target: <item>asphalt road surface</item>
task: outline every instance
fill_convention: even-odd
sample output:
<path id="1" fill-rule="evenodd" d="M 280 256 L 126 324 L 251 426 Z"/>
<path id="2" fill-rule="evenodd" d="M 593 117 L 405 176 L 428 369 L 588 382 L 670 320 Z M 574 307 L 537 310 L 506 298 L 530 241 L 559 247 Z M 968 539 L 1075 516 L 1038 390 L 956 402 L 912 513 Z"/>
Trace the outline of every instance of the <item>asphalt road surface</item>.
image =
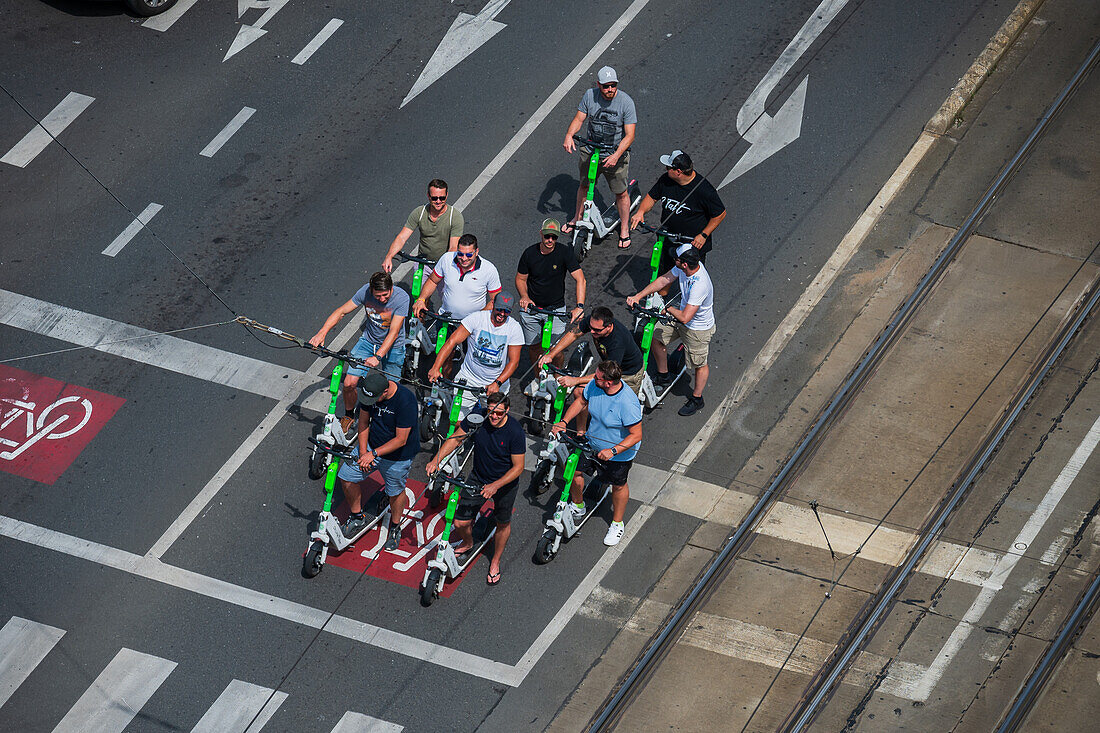
<path id="1" fill-rule="evenodd" d="M 565 128 L 596 69 L 611 63 L 640 111 L 630 170 L 645 190 L 662 171 L 657 156 L 682 147 L 714 184 L 721 182 L 750 145 L 738 134 L 737 113 L 814 13 L 836 10 L 767 97 L 771 116 L 806 82 L 805 110 L 798 139 L 719 190 L 731 214 L 717 232 L 708 266 L 719 287 L 707 409 L 689 419 L 676 416 L 682 395 L 647 417 L 638 475 L 665 469 L 681 454 L 909 148 L 922 126 L 1012 7 L 1010 2 L 669 2 L 583 2 L 248 3 L 181 2 L 170 15 L 144 24 L 112 2 L 8 2 L 0 6 L 0 192 L 0 367 L 4 450 L 0 487 L 0 730 L 188 730 L 223 713 L 267 724 L 265 730 L 472 730 L 492 715 L 488 728 L 541 729 L 615 632 L 614 623 L 572 615 L 595 582 L 638 597 L 652 586 L 699 520 L 657 508 L 642 534 L 607 552 L 600 517 L 546 568 L 530 563 L 546 500 L 519 499 L 500 587 L 484 586 L 484 560 L 429 610 L 417 605 L 418 569 L 401 572 L 433 530 L 425 520 L 407 529 L 401 558 L 383 552 L 364 575 L 363 542 L 311 581 L 299 576 L 300 557 L 321 501 L 320 485 L 305 477 L 306 440 L 320 413 L 293 407 L 286 391 L 310 368 L 309 390 L 324 385 L 313 356 L 301 349 L 275 349 L 229 321 L 241 314 L 306 337 L 364 282 L 432 177 L 446 178 L 484 252 L 510 283 L 520 251 L 535 240 L 543 216 L 568 217 L 576 187 L 576 163 L 560 147 Z M 625 254 L 606 241 L 585 261 L 590 304 L 609 304 L 625 316 L 623 298 L 644 282 L 650 240 L 638 236 Z M 725 483 L 763 425 L 722 432 L 688 473 L 700 480 Z M 452 25 L 489 38 L 405 104 L 404 100 Z M 50 435 L 48 418 L 81 409 L 87 400 L 89 421 L 70 436 Z M 790 395 L 774 396 L 776 416 Z"/>

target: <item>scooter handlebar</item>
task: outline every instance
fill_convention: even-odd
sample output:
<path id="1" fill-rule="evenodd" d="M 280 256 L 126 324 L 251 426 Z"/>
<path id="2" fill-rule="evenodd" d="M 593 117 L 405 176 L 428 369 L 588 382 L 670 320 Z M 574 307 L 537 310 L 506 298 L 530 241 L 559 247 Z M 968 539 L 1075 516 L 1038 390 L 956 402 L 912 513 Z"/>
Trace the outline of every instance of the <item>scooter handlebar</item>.
<path id="1" fill-rule="evenodd" d="M 641 318 L 651 318 L 667 324 L 674 324 L 677 319 L 665 312 L 654 309 L 647 308 L 638 304 L 636 304 L 631 307 L 631 313 Z"/>
<path id="2" fill-rule="evenodd" d="M 642 221 L 638 226 L 642 229 L 653 234 L 658 237 L 663 237 L 667 240 L 677 244 L 687 244 L 693 241 L 694 237 L 686 235 L 674 233 L 666 229 L 658 227 L 654 227 Z"/>
<path id="3" fill-rule="evenodd" d="M 469 481 L 453 476 L 442 471 L 438 471 L 429 478 L 438 479 L 444 482 L 473 492 L 480 492 L 483 487 L 481 484 Z"/>
<path id="4" fill-rule="evenodd" d="M 460 390 L 474 394 L 479 396 L 487 391 L 482 387 L 478 387 L 461 382 L 452 381 L 441 376 L 435 382 L 441 385 L 456 390 Z"/>
<path id="5" fill-rule="evenodd" d="M 461 324 L 462 319 L 454 318 L 450 313 L 444 312 L 438 312 L 425 308 L 422 314 L 421 320 L 435 320 L 443 322 L 453 326 L 457 326 Z"/>
<path id="6" fill-rule="evenodd" d="M 428 258 L 407 254 L 404 252 L 400 251 L 394 256 L 403 261 L 410 261 L 422 264 L 429 268 L 434 268 L 436 261 Z"/>
<path id="7" fill-rule="evenodd" d="M 344 460 L 349 460 L 353 457 L 351 449 L 338 448 L 331 446 L 324 442 L 310 436 L 309 441 L 322 451 Z"/>
<path id="8" fill-rule="evenodd" d="M 590 139 L 575 134 L 571 137 L 577 142 L 585 146 L 599 150 L 602 152 L 611 153 L 615 151 L 616 147 L 605 143 L 600 143 Z"/>

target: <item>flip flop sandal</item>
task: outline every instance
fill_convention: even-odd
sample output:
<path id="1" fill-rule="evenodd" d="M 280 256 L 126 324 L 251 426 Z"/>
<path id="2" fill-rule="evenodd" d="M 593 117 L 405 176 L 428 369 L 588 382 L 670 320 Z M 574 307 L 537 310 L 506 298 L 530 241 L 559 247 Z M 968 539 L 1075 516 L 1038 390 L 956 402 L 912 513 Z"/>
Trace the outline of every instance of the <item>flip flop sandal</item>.
<path id="1" fill-rule="evenodd" d="M 631 237 L 621 237 L 620 235 L 619 240 L 618 249 L 626 249 L 630 247 L 632 243 Z"/>
<path id="2" fill-rule="evenodd" d="M 488 572 L 486 580 L 487 584 L 491 586 L 495 585 L 499 583 L 501 578 L 501 573 L 496 573 Z"/>

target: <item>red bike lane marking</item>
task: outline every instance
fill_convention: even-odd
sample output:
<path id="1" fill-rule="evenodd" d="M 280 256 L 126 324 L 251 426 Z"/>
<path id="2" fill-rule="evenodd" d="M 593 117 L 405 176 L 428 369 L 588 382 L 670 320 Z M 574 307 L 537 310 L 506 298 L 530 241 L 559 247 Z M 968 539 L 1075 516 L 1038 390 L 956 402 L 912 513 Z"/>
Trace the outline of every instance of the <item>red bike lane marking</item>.
<path id="1" fill-rule="evenodd" d="M 125 399 L 0 364 L 0 470 L 51 485 L 57 480 L 124 403 Z"/>
<path id="2" fill-rule="evenodd" d="M 413 504 L 413 500 L 424 491 L 424 482 L 408 481 L 406 491 L 410 504 L 402 528 L 401 543 L 396 551 L 387 551 L 383 549 L 387 537 L 388 521 L 370 530 L 353 545 L 338 553 L 330 550 L 326 563 L 351 571 L 368 575 L 412 588 L 419 588 L 424 578 L 428 560 L 436 556 L 438 540 L 444 528 L 446 500 L 436 509 L 429 508 L 426 493 Z M 363 485 L 364 502 L 371 506 L 376 500 L 374 493 L 383 489 L 379 474 L 371 473 Z M 447 581 L 440 596 L 448 597 L 481 559 L 481 555 L 456 579 Z M 343 503 L 333 509 L 333 513 L 342 523 L 348 515 L 347 505 Z M 479 512 L 484 517 L 491 513 L 491 502 Z"/>

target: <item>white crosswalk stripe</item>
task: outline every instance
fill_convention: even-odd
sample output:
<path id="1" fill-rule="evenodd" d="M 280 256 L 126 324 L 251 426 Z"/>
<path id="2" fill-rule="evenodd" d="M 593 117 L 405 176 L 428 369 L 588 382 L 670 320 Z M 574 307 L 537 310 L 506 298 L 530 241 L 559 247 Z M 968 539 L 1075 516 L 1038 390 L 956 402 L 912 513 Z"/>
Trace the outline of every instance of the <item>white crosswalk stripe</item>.
<path id="1" fill-rule="evenodd" d="M 176 662 L 129 649 L 122 648 L 54 729 L 54 733 L 119 733 L 128 727 L 143 707 L 177 666 Z M 259 733 L 277 712 L 288 697 L 289 693 L 234 679 L 226 687 L 193 728 L 191 733 Z M 14 616 L 0 630 L 0 708 L 6 703 L 67 632 L 61 629 Z M 333 729 L 333 733 L 401 733 L 403 726 L 348 710 Z"/>
<path id="2" fill-rule="evenodd" d="M 3 706 L 65 633 L 63 630 L 17 617 L 12 617 L 0 631 L 0 706 Z"/>
<path id="3" fill-rule="evenodd" d="M 175 662 L 129 649 L 123 647 L 55 728 L 53 733 L 119 733 L 125 729 L 176 666 Z"/>
<path id="4" fill-rule="evenodd" d="M 404 730 L 402 726 L 348 710 L 332 730 L 332 733 L 400 733 Z"/>
<path id="5" fill-rule="evenodd" d="M 284 692 L 277 692 L 272 689 L 237 680 L 233 680 L 198 722 L 191 733 L 258 733 L 276 712 L 288 695 Z"/>

